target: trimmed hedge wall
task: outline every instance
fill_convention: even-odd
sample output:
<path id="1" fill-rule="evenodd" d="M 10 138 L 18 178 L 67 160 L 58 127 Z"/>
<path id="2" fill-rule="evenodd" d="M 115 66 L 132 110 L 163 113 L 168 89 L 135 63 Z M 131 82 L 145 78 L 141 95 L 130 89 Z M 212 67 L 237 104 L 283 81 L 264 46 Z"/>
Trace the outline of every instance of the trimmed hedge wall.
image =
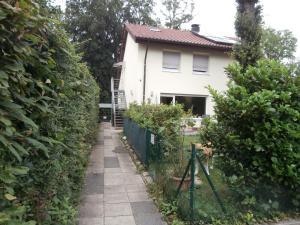
<path id="1" fill-rule="evenodd" d="M 10 225 L 41 224 L 75 224 L 76 204 L 81 187 L 88 154 L 96 135 L 98 116 L 99 89 L 85 64 L 81 63 L 79 58 L 65 33 L 53 16 L 49 14 L 46 7 L 41 7 L 35 2 L 31 0 L 24 0 L 20 1 L 0 1 L 0 41 L 1 45 L 0 60 L 0 224 Z"/>

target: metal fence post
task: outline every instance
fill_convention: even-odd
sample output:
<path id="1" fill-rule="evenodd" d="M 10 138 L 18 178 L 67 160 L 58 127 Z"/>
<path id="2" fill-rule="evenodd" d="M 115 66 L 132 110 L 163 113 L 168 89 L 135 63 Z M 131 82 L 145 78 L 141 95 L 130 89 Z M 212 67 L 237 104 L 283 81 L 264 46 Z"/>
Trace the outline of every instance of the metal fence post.
<path id="1" fill-rule="evenodd" d="M 145 159 L 145 164 L 147 168 L 149 166 L 149 162 L 150 148 L 150 143 L 151 145 L 150 141 L 151 137 L 151 133 L 147 128 L 146 131 L 146 144 Z"/>
<path id="2" fill-rule="evenodd" d="M 194 198 L 195 180 L 195 157 L 196 155 L 195 144 L 192 144 L 191 162 L 191 177 L 190 194 L 190 216 L 191 224 L 194 224 Z"/>

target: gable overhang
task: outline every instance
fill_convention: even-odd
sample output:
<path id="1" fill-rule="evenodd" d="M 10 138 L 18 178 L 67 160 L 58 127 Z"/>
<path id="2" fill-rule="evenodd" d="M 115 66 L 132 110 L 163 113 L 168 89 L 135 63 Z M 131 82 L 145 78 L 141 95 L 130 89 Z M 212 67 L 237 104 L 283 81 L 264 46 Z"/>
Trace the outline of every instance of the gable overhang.
<path id="1" fill-rule="evenodd" d="M 178 47 L 193 47 L 205 49 L 210 49 L 223 51 L 228 52 L 232 51 L 232 45 L 224 46 L 218 46 L 200 45 L 192 43 L 184 42 L 179 42 L 175 41 L 152 39 L 147 38 L 135 37 L 131 35 L 135 41 L 136 43 L 145 44 L 149 43 L 160 44 L 169 44 L 174 45 Z"/>

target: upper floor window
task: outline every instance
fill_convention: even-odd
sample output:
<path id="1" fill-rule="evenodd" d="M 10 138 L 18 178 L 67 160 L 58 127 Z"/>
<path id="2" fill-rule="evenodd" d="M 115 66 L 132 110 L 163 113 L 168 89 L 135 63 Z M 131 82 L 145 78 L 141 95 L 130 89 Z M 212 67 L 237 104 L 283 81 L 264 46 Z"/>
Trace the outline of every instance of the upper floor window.
<path id="1" fill-rule="evenodd" d="M 198 73 L 207 73 L 208 71 L 209 57 L 204 55 L 194 55 L 193 58 L 193 72 Z"/>
<path id="2" fill-rule="evenodd" d="M 163 66 L 162 64 L 163 70 L 168 71 L 176 71 L 176 72 L 180 70 L 180 54 L 181 53 L 177 52 L 164 51 L 163 54 Z"/>

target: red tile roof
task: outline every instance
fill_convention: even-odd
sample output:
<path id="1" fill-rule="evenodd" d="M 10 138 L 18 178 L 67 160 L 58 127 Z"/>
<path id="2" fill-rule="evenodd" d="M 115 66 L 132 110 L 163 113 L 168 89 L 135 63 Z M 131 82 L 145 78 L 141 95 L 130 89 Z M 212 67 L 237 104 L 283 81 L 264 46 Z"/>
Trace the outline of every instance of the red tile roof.
<path id="1" fill-rule="evenodd" d="M 140 42 L 147 41 L 165 43 L 171 43 L 181 45 L 197 46 L 198 47 L 214 48 L 228 50 L 232 50 L 232 43 L 218 42 L 202 35 L 196 34 L 190 31 L 184 30 L 180 30 L 161 28 L 156 28 L 144 25 L 129 24 L 125 24 L 125 29 L 132 35 L 136 42 Z"/>

